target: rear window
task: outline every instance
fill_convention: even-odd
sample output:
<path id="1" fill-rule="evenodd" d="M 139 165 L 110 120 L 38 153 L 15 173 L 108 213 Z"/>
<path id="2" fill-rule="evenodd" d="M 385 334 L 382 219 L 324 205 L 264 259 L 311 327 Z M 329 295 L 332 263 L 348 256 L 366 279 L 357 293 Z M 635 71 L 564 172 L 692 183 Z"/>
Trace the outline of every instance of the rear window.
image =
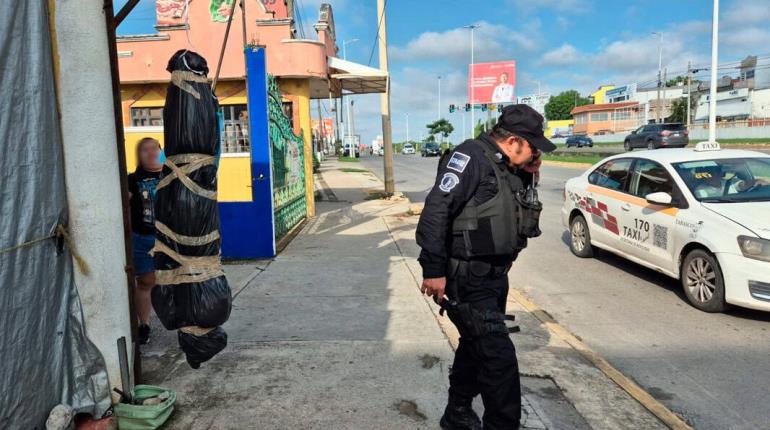
<path id="1" fill-rule="evenodd" d="M 663 130 L 672 131 L 680 131 L 685 129 L 685 126 L 682 124 L 662 124 L 661 126 Z"/>

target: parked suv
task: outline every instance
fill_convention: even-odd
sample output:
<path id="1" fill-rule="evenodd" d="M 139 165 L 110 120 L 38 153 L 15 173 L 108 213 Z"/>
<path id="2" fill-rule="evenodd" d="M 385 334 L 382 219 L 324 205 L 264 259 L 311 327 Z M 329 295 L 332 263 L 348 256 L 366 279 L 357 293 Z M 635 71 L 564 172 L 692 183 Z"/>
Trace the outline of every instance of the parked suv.
<path id="1" fill-rule="evenodd" d="M 624 147 L 627 152 L 637 148 L 655 149 L 663 147 L 685 147 L 689 142 L 688 131 L 683 123 L 654 123 L 642 126 L 625 137 L 624 142 Z"/>
<path id="2" fill-rule="evenodd" d="M 583 135 L 575 135 L 569 136 L 566 140 L 566 147 L 568 148 L 574 146 L 579 148 L 584 146 L 591 147 L 593 146 L 593 142 L 591 138 L 587 136 Z"/>
<path id="3" fill-rule="evenodd" d="M 424 143 L 426 144 L 422 145 L 421 154 L 422 157 L 437 156 L 441 155 L 440 154 L 440 148 L 438 144 L 434 143 Z"/>

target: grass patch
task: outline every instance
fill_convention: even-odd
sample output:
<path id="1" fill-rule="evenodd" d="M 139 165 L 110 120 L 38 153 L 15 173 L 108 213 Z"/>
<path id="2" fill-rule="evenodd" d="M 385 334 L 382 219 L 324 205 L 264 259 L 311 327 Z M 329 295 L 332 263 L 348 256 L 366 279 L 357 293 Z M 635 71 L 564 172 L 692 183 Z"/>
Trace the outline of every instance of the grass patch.
<path id="1" fill-rule="evenodd" d="M 550 161 L 554 161 L 572 163 L 594 164 L 606 157 L 599 155 L 590 155 L 586 154 L 570 155 L 550 155 L 544 154 L 542 157 L 543 160 Z"/>
<path id="2" fill-rule="evenodd" d="M 353 157 L 340 157 L 339 156 L 338 161 L 343 162 L 359 162 L 359 160 L 357 158 Z"/>
<path id="3" fill-rule="evenodd" d="M 354 168 L 350 168 L 346 167 L 346 168 L 339 169 L 343 172 L 350 173 L 366 173 L 369 171 L 365 169 Z"/>

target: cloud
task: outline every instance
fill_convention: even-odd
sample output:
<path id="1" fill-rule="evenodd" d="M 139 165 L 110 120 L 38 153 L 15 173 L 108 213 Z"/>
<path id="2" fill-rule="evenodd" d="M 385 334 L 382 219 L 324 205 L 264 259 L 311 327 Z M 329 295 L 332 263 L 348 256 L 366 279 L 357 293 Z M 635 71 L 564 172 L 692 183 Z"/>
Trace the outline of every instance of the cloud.
<path id="1" fill-rule="evenodd" d="M 395 61 L 434 60 L 442 60 L 457 64 L 468 63 L 470 59 L 471 41 L 470 30 L 465 28 L 456 28 L 441 32 L 424 32 L 408 42 L 405 46 L 398 46 L 391 48 L 391 56 Z M 539 48 L 539 20 L 531 20 L 521 32 L 504 26 L 483 21 L 476 23 L 479 27 L 474 30 L 474 50 L 476 62 L 498 60 L 512 57 L 519 52 L 531 52 Z"/>
<path id="2" fill-rule="evenodd" d="M 587 0 L 509 0 L 509 2 L 520 11 L 526 13 L 531 13 L 538 9 L 548 9 L 566 13 L 576 14 L 584 12 L 589 9 L 590 6 Z"/>
<path id="3" fill-rule="evenodd" d="M 582 56 L 575 47 L 567 43 L 565 43 L 559 47 L 545 53 L 540 60 L 540 64 L 544 66 L 571 66 L 580 63 L 582 59 Z"/>
<path id="4" fill-rule="evenodd" d="M 737 2 L 730 7 L 724 12 L 723 19 L 719 19 L 725 24 L 730 25 L 736 25 L 743 26 L 755 24 L 760 24 L 767 25 L 767 22 L 770 21 L 770 7 L 765 0 L 759 0 L 755 1 L 743 1 Z"/>

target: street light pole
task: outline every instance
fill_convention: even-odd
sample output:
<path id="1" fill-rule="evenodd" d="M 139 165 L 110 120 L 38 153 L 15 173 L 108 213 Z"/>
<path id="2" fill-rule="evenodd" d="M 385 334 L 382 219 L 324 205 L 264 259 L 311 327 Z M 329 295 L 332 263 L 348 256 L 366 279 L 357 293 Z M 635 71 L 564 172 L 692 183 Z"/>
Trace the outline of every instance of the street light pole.
<path id="1" fill-rule="evenodd" d="M 653 32 L 651 33 L 658 36 L 658 56 L 659 58 L 658 67 L 657 97 L 656 104 L 656 122 L 661 122 L 660 119 L 661 111 L 660 113 L 661 95 L 661 91 L 662 63 L 662 32 Z"/>
<path id="2" fill-rule="evenodd" d="M 350 143 L 351 129 L 351 112 L 350 114 L 351 107 L 349 103 L 352 101 L 349 98 L 346 103 L 347 105 L 345 108 L 347 112 L 346 127 L 347 131 L 346 135 L 348 136 L 348 143 Z M 342 44 L 343 48 L 343 59 L 347 61 L 346 50 L 346 45 L 359 41 L 358 37 L 353 39 L 345 40 L 344 39 Z"/>
<path id="3" fill-rule="evenodd" d="M 385 93 L 381 94 L 381 110 L 384 152 L 383 161 L 384 164 L 385 194 L 392 195 L 395 191 L 393 172 L 393 157 L 391 119 L 390 100 L 390 76 L 388 72 L 388 61 L 385 8 L 385 0 L 377 0 L 377 17 L 380 24 L 378 33 L 379 55 L 379 63 L 380 69 L 386 73 L 387 77 Z"/>
<path id="4" fill-rule="evenodd" d="M 465 28 L 470 29 L 471 37 L 471 52 L 470 75 L 470 96 L 471 118 L 471 138 L 474 138 L 475 122 L 474 88 L 473 81 L 474 75 L 473 71 L 474 57 L 474 30 L 480 26 L 476 24 L 473 24 L 462 27 Z"/>
<path id="5" fill-rule="evenodd" d="M 718 57 L 718 31 L 719 25 L 718 21 L 719 15 L 719 0 L 713 0 L 712 38 L 711 77 L 709 103 L 709 136 L 708 141 L 712 143 L 716 142 L 716 123 L 717 91 L 717 79 Z"/>

